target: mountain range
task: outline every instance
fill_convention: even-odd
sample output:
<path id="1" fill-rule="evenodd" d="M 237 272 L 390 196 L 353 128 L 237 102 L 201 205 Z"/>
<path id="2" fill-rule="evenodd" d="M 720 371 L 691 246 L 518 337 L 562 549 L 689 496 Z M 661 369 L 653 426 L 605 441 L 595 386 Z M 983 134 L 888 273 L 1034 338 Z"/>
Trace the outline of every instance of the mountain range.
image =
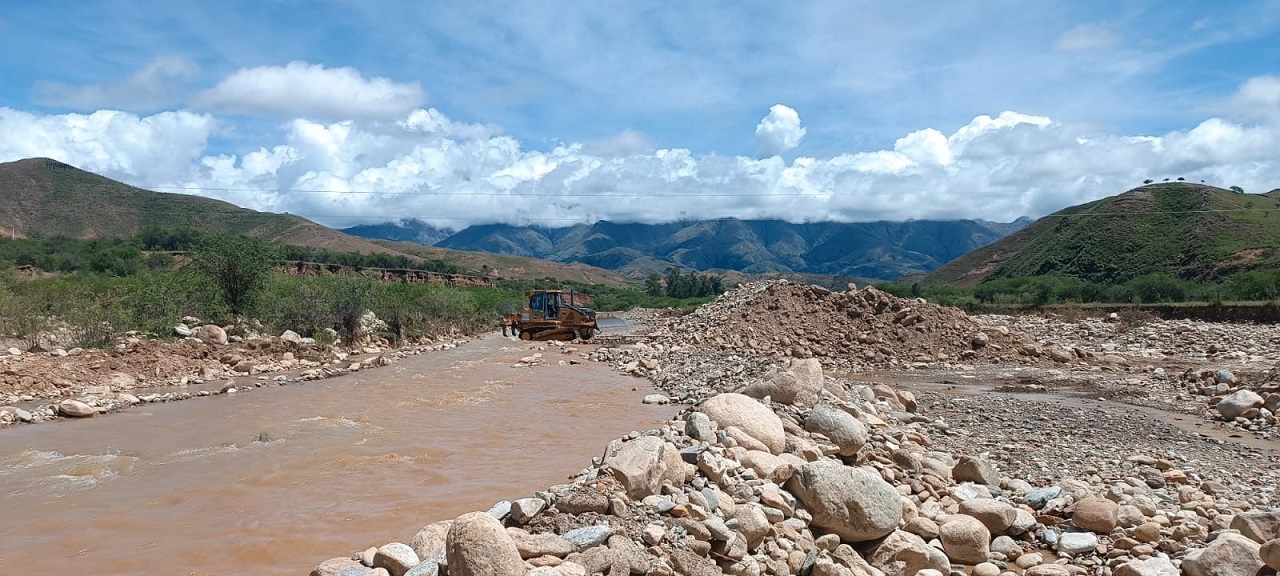
<path id="1" fill-rule="evenodd" d="M 615 285 L 665 271 L 669 266 L 721 272 L 728 278 L 748 280 L 744 274 L 794 277 L 816 282 L 833 277 L 895 279 L 905 276 L 927 283 L 973 286 L 992 279 L 1050 275 L 1071 276 L 1099 284 L 1116 284 L 1149 274 L 1165 274 L 1191 281 L 1217 283 L 1244 273 L 1280 271 L 1280 189 L 1260 195 L 1189 182 L 1150 183 L 1111 197 L 1060 210 L 1031 223 L 1025 218 L 1006 224 L 974 220 L 842 223 L 720 219 L 657 224 L 599 222 L 560 228 L 487 224 L 456 231 L 435 229 L 420 220 L 360 227 L 348 231 L 381 238 L 358 237 L 296 216 L 258 212 L 213 199 L 184 194 L 160 193 L 133 187 L 47 158 L 0 163 L 0 234 L 21 237 L 123 238 L 149 227 L 188 228 L 223 234 L 244 234 L 282 243 L 352 252 L 402 254 L 411 258 L 449 259 L 475 274 L 504 278 L 554 278 Z"/>
<path id="2" fill-rule="evenodd" d="M 1031 220 L 1023 218 L 1009 224 L 972 220 L 839 223 L 835 222 L 793 223 L 777 220 L 716 219 L 659 224 L 600 222 L 558 228 L 496 224 L 474 225 L 457 232 L 437 229 L 419 220 L 348 228 L 344 232 L 378 238 L 438 238 L 433 245 L 450 249 L 505 254 L 563 262 L 576 262 L 612 270 L 634 279 L 665 271 L 670 265 L 693 270 L 734 271 L 748 274 L 793 273 L 885 280 L 930 272 L 967 252 L 989 244 L 1027 225 Z"/>

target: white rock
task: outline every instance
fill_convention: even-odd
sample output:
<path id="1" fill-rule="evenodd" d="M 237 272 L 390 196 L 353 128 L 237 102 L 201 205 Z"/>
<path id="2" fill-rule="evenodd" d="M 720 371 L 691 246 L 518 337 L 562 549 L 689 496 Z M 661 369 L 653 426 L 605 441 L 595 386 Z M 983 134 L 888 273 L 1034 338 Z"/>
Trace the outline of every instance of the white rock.
<path id="1" fill-rule="evenodd" d="M 1073 556 L 1093 552 L 1098 544 L 1098 539 L 1095 534 L 1087 532 L 1068 532 L 1059 536 L 1056 546 L 1057 551 L 1063 553 L 1068 554 Z"/>
<path id="2" fill-rule="evenodd" d="M 749 396 L 733 393 L 723 393 L 708 399 L 699 406 L 699 411 L 703 412 L 722 429 L 732 426 L 737 428 L 761 443 L 772 453 L 779 454 L 785 449 L 785 432 L 780 418 L 770 409 Z"/>

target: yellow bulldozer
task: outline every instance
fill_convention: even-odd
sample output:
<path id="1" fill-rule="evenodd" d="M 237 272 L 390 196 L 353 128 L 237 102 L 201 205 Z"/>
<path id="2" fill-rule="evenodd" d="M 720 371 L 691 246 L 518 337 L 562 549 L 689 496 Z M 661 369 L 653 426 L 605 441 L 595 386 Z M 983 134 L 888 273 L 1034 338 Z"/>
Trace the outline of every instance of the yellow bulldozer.
<path id="1" fill-rule="evenodd" d="M 567 295 L 561 290 L 533 290 L 525 292 L 527 307 L 520 312 L 509 314 L 502 319 L 501 323 L 504 336 L 512 335 L 526 341 L 537 340 L 571 340 L 575 339 L 588 340 L 599 331 L 594 310 L 575 303 L 575 296 L 572 292 Z"/>

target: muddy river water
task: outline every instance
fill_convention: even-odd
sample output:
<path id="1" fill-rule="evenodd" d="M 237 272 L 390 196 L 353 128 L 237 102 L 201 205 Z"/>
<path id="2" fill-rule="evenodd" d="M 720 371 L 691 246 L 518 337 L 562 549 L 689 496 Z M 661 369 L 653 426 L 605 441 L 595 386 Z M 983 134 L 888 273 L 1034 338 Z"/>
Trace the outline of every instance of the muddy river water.
<path id="1" fill-rule="evenodd" d="M 561 483 L 599 455 L 608 438 L 652 427 L 674 414 L 675 408 L 641 405 L 640 398 L 651 390 L 645 380 L 622 376 L 601 365 L 558 366 L 556 361 L 571 358 L 549 348 L 544 367 L 514 368 L 511 363 L 531 353 L 518 342 L 491 335 L 456 349 L 410 357 L 393 366 L 305 384 L 256 389 L 242 394 L 139 407 L 105 417 L 0 429 L 0 566 L 29 566 L 43 573 L 138 575 L 304 574 L 322 559 L 393 541 L 408 542 L 421 526 Z"/>

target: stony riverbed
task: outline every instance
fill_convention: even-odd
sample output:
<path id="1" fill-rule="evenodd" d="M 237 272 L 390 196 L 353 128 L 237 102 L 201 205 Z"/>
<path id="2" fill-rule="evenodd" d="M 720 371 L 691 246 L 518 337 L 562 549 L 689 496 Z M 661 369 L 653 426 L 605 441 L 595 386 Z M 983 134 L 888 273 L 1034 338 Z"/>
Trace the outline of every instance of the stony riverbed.
<path id="1" fill-rule="evenodd" d="M 650 574 L 970 575 L 1253 575 L 1280 568 L 1280 462 L 1274 449 L 1274 365 L 1279 347 L 1270 326 L 1175 323 L 1120 317 L 1089 319 L 978 317 L 869 289 L 836 292 L 781 281 L 743 287 L 687 316 L 635 315 L 648 323 L 640 337 L 596 350 L 588 357 L 652 381 L 666 394 L 646 401 L 692 404 L 664 426 L 613 440 L 599 458 L 564 484 L 499 502 L 491 509 L 428 525 L 411 538 L 322 562 L 313 575 Z"/>

